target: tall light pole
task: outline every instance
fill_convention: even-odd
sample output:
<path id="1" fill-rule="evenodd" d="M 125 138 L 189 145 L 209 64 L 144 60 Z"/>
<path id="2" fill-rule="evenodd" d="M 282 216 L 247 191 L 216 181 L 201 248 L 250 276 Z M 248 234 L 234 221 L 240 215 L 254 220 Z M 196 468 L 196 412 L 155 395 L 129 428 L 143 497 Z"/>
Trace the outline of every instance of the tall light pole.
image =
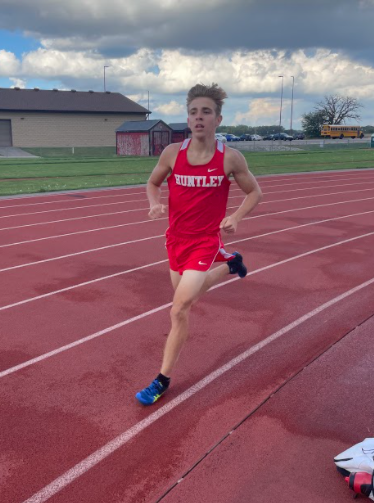
<path id="1" fill-rule="evenodd" d="M 292 133 L 293 129 L 292 130 L 293 124 L 292 125 L 293 115 L 293 102 L 294 84 L 294 76 L 291 76 L 292 80 L 293 78 L 292 87 L 291 104 L 291 111 L 290 128 L 290 134 L 292 137 Z"/>
<path id="2" fill-rule="evenodd" d="M 283 93 L 283 75 L 282 75 L 278 77 L 281 78 L 282 78 L 281 93 L 280 113 L 279 126 L 279 133 L 281 133 L 281 127 L 282 115 L 282 111 Z"/>
<path id="3" fill-rule="evenodd" d="M 110 67 L 108 66 L 110 65 L 105 65 L 104 68 L 104 92 L 106 92 L 106 79 L 105 74 L 106 68 Z"/>

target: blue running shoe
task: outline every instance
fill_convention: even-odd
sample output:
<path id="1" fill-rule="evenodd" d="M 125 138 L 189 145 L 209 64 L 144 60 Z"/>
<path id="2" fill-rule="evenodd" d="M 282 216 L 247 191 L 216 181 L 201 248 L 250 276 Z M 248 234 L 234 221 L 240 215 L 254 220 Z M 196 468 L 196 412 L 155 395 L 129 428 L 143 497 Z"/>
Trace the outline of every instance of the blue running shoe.
<path id="1" fill-rule="evenodd" d="M 144 405 L 151 405 L 157 401 L 164 393 L 167 389 L 167 387 L 162 385 L 162 383 L 156 379 L 149 386 L 136 394 L 136 399 Z"/>
<path id="2" fill-rule="evenodd" d="M 236 252 L 233 253 L 234 257 L 235 258 L 233 258 L 227 262 L 229 268 L 230 274 L 238 274 L 239 278 L 244 278 L 247 274 L 247 269 L 243 262 L 243 258 L 240 253 Z"/>

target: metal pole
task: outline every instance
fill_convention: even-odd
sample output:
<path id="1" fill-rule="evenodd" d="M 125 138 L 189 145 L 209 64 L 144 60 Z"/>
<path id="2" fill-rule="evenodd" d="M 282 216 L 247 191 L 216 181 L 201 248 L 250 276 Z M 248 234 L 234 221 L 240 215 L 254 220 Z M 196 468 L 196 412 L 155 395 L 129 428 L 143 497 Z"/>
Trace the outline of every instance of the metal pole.
<path id="1" fill-rule="evenodd" d="M 148 91 L 148 112 L 149 110 L 149 89 Z M 149 112 L 147 115 L 147 120 L 149 120 Z"/>
<path id="2" fill-rule="evenodd" d="M 282 78 L 281 93 L 280 113 L 279 128 L 279 133 L 281 133 L 281 127 L 282 115 L 282 111 L 283 93 L 283 75 L 278 77 L 281 78 Z"/>
<path id="3" fill-rule="evenodd" d="M 293 102 L 294 84 L 294 76 L 291 76 L 292 80 L 293 78 L 292 88 L 291 105 L 291 112 L 290 129 L 290 134 L 292 137 L 292 133 L 293 129 L 292 130 L 293 124 L 292 125 L 293 117 Z"/>
<path id="4" fill-rule="evenodd" d="M 106 68 L 110 67 L 108 66 L 104 66 L 104 92 L 106 92 L 106 83 L 105 72 Z"/>

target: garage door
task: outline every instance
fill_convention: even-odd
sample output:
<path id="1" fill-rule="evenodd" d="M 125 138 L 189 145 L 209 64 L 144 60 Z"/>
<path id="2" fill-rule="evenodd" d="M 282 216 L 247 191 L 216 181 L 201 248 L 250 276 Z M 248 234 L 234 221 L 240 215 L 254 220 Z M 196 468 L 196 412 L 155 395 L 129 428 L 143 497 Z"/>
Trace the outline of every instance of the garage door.
<path id="1" fill-rule="evenodd" d="M 0 147 L 5 147 L 12 146 L 11 125 L 11 121 L 9 120 L 0 120 Z"/>

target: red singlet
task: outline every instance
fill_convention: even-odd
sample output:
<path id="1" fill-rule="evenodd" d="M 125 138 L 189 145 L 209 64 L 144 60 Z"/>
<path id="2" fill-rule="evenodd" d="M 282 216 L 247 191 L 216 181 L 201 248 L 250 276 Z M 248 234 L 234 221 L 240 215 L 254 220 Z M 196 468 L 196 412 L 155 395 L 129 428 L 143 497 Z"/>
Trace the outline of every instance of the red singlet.
<path id="1" fill-rule="evenodd" d="M 169 224 L 168 235 L 184 237 L 190 236 L 195 237 L 201 235 L 217 235 L 221 221 L 225 216 L 230 183 L 224 171 L 224 158 L 225 146 L 218 140 L 214 156 L 206 165 L 190 165 L 186 156 L 191 139 L 187 139 L 183 143 L 178 154 L 172 174 L 168 177 L 169 195 Z"/>
<path id="2" fill-rule="evenodd" d="M 168 177 L 169 193 L 169 228 L 166 234 L 167 240 L 166 244 L 171 269 L 180 273 L 188 269 L 203 271 L 208 271 L 213 262 L 230 260 L 233 256 L 225 251 L 220 235 L 219 225 L 225 216 L 230 183 L 224 171 L 224 156 L 225 146 L 218 140 L 213 158 L 205 165 L 190 165 L 187 158 L 187 152 L 190 141 L 189 139 L 184 141 L 178 154 L 172 174 Z"/>

